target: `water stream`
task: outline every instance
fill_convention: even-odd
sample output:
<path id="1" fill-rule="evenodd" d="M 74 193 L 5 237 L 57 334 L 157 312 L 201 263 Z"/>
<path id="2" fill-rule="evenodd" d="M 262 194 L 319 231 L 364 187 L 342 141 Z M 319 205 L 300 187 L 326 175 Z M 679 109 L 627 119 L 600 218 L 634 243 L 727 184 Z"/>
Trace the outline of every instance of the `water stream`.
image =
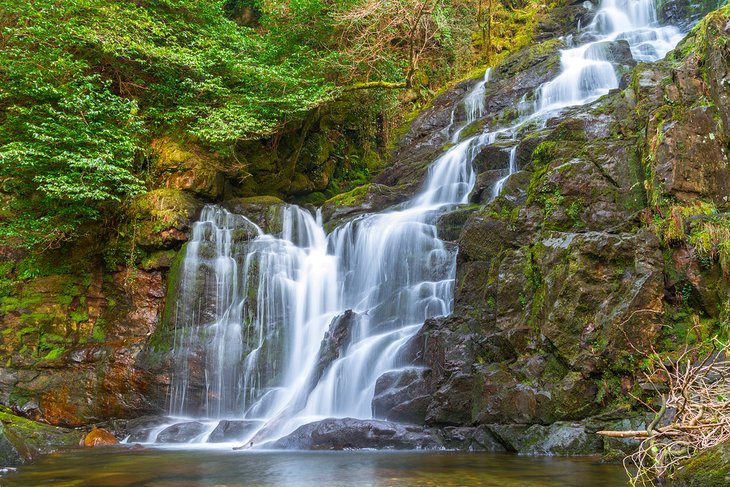
<path id="1" fill-rule="evenodd" d="M 192 440 L 204 443 L 221 418 L 251 421 L 255 426 L 236 439 L 246 442 L 259 431 L 258 439 L 277 438 L 306 423 L 328 417 L 372 418 L 371 404 L 377 379 L 385 372 L 405 366 L 399 352 L 427 319 L 452 313 L 457 247 L 440 239 L 434 221 L 441 212 L 467 202 L 477 179 L 471 160 L 486 146 L 498 140 L 510 150 L 507 175 L 496 182 L 491 193 L 497 198 L 517 166 L 517 132 L 528 123 L 539 125 L 564 108 L 589 103 L 619 86 L 614 50 L 617 41 L 628 41 L 634 59 L 647 62 L 663 57 L 682 37 L 676 28 L 658 26 L 652 0 L 604 0 L 590 25 L 582 29 L 582 37 L 592 41 L 561 51 L 561 73 L 534 93 L 533 102 L 520 102 L 520 119 L 510 127 L 494 127 L 462 139 L 463 129 L 485 116 L 485 97 L 489 95 L 490 71 L 465 96 L 462 107 L 467 121 L 454 130 L 453 123 L 445 129 L 454 145 L 432 164 L 421 191 L 405 204 L 382 213 L 366 215 L 346 223 L 326 235 L 320 215 L 292 205 L 280 210 L 281 231 L 269 234 L 244 217 L 215 206 L 206 206 L 199 222 L 195 223 L 180 274 L 179 293 L 175 306 L 176 366 L 172 379 L 169 411 L 172 416 L 206 418 L 208 427 Z M 345 336 L 328 350 L 326 344 L 338 333 Z M 154 443 L 161 428 L 151 433 L 148 440 Z"/>

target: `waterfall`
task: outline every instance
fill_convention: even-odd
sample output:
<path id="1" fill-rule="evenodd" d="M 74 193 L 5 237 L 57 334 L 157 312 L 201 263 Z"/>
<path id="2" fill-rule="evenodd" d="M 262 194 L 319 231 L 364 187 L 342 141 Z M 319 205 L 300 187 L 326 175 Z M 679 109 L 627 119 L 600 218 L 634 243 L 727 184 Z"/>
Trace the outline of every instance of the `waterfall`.
<path id="1" fill-rule="evenodd" d="M 455 144 L 431 164 L 421 190 L 409 202 L 386 212 L 361 216 L 326 234 L 320 216 L 290 204 L 280 211 L 281 231 L 267 234 L 250 220 L 215 206 L 207 206 L 193 229 L 179 274 L 179 290 L 173 311 L 175 327 L 175 369 L 171 383 L 170 414 L 177 416 L 255 420 L 263 422 L 264 438 L 275 438 L 313 420 L 331 416 L 370 418 L 375 383 L 383 373 L 403 366 L 399 352 L 427 319 L 452 313 L 457 248 L 439 238 L 434 220 L 447 209 L 467 202 L 477 180 L 472 161 L 485 146 L 499 141 L 509 147 L 508 175 L 497 181 L 491 194 L 496 198 L 517 168 L 517 131 L 527 123 L 538 126 L 561 109 L 593 101 L 618 86 L 615 64 L 601 42 L 626 41 L 637 60 L 654 60 L 665 55 L 681 37 L 675 28 L 657 26 L 653 3 L 648 0 L 604 0 L 591 24 L 581 29 L 594 40 L 561 52 L 561 73 L 536 91 L 534 101 L 520 100 L 518 121 L 511 126 L 485 130 L 461 140 L 464 128 L 484 117 L 491 73 L 489 69 L 462 100 L 466 121 L 452 133 L 454 114 L 444 134 Z M 247 442 L 255 432 L 238 439 Z"/>
<path id="2" fill-rule="evenodd" d="M 657 25 L 656 12 L 653 0 L 604 0 L 591 23 L 583 29 L 583 34 L 591 34 L 595 41 L 570 49 L 563 50 L 561 54 L 561 72 L 558 77 L 542 86 L 538 94 L 539 111 L 544 112 L 592 102 L 620 85 L 610 54 L 603 49 L 595 49 L 601 44 L 623 40 L 628 42 L 633 58 L 637 61 L 651 62 L 663 57 L 681 40 L 682 34 L 674 27 Z"/>

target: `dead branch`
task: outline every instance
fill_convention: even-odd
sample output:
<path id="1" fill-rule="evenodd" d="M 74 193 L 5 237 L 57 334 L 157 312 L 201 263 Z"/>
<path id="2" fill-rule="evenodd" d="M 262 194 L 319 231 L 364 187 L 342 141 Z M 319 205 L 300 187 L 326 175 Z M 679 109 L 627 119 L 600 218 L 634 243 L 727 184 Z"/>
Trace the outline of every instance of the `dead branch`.
<path id="1" fill-rule="evenodd" d="M 674 361 L 656 361 L 645 374 L 647 381 L 658 374 L 667 378 L 668 390 L 662 398 L 662 406 L 646 430 L 634 431 L 598 431 L 599 435 L 617 438 L 634 438 L 641 441 L 638 450 L 623 461 L 633 485 L 655 485 L 655 480 L 670 478 L 680 469 L 683 463 L 697 453 L 730 440 L 730 361 L 728 357 L 730 350 L 730 343 L 723 343 L 714 337 L 712 350 L 699 361 L 691 360 L 697 353 L 697 349 L 687 349 Z M 667 412 L 671 412 L 670 424 L 658 427 Z"/>

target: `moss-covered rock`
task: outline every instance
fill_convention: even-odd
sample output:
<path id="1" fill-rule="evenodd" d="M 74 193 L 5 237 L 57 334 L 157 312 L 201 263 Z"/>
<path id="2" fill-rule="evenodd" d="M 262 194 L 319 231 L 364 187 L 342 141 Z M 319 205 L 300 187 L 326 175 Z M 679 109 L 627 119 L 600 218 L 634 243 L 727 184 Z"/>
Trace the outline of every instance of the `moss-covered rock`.
<path id="1" fill-rule="evenodd" d="M 80 432 L 39 423 L 14 415 L 6 408 L 0 406 L 0 467 L 19 465 L 33 460 L 44 454 L 51 453 L 60 449 L 77 446 L 82 435 Z"/>
<path id="2" fill-rule="evenodd" d="M 169 189 L 184 191 L 208 199 L 217 199 L 223 195 L 225 183 L 223 164 L 221 158 L 192 143 L 188 143 L 177 141 L 169 137 L 162 137 L 152 141 L 150 147 L 155 159 L 155 171 L 161 185 Z"/>
<path id="3" fill-rule="evenodd" d="M 197 218 L 203 205 L 200 201 L 184 191 L 175 189 L 158 189 L 147 193 L 137 198 L 133 203 L 130 217 L 132 221 L 126 230 L 133 235 L 125 235 L 142 248 L 152 250 L 178 248 L 188 239 L 188 233 L 192 224 Z"/>
<path id="4" fill-rule="evenodd" d="M 255 196 L 257 197 L 237 198 L 224 201 L 222 206 L 234 213 L 243 215 L 260 227 L 264 232 L 274 234 L 282 232 L 282 211 L 286 204 L 284 201 L 274 196 Z"/>
<path id="5" fill-rule="evenodd" d="M 406 199 L 408 194 L 400 189 L 373 183 L 357 187 L 350 191 L 336 196 L 326 201 L 322 207 L 324 220 L 328 223 L 328 226 L 333 226 L 359 215 L 382 210 Z"/>
<path id="6" fill-rule="evenodd" d="M 679 487 L 718 487 L 730 485 L 730 443 L 725 443 L 700 453 L 686 463 L 682 467 L 678 472 L 672 485 Z"/>

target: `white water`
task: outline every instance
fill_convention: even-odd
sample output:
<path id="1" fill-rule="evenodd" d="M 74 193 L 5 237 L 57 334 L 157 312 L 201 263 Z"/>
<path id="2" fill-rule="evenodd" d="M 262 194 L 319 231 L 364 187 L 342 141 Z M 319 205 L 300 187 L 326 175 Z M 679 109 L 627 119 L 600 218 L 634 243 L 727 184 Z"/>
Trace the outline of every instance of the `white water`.
<path id="1" fill-rule="evenodd" d="M 326 235 L 320 217 L 292 205 L 282 211 L 283 231 L 269 236 L 247 219 L 213 206 L 206 207 L 187 247 L 176 308 L 176 342 L 177 366 L 171 387 L 170 410 L 172 415 L 214 418 L 259 419 L 267 423 L 257 440 L 281 436 L 308 422 L 325 417 L 372 417 L 371 406 L 376 380 L 385 372 L 407 365 L 399 362 L 400 350 L 428 318 L 447 315 L 452 312 L 456 248 L 438 238 L 434 218 L 448 208 L 467 202 L 477 180 L 471 161 L 488 143 L 511 141 L 508 174 L 493 187 L 493 197 L 498 196 L 509 176 L 518 171 L 516 130 L 528 122 L 541 124 L 560 109 L 593 101 L 618 85 L 617 75 L 604 50 L 593 47 L 602 42 L 626 39 L 636 59 L 653 60 L 663 56 L 681 38 L 675 28 L 656 26 L 654 9 L 650 0 L 605 0 L 593 22 L 583 30 L 593 35 L 596 41 L 561 52 L 561 75 L 539 88 L 534 103 L 520 101 L 520 121 L 511 127 L 488 131 L 460 140 L 463 129 L 483 116 L 491 71 L 464 98 L 465 123 L 450 136 L 454 145 L 431 165 L 422 190 L 400 209 L 357 218 Z M 349 323 L 348 338 L 337 359 L 320 368 L 320 348 L 331 324 L 348 309 L 355 312 Z M 211 428 L 194 440 L 204 441 Z M 248 442 L 253 433 L 239 439 Z M 204 361 L 195 356 L 204 353 Z"/>

